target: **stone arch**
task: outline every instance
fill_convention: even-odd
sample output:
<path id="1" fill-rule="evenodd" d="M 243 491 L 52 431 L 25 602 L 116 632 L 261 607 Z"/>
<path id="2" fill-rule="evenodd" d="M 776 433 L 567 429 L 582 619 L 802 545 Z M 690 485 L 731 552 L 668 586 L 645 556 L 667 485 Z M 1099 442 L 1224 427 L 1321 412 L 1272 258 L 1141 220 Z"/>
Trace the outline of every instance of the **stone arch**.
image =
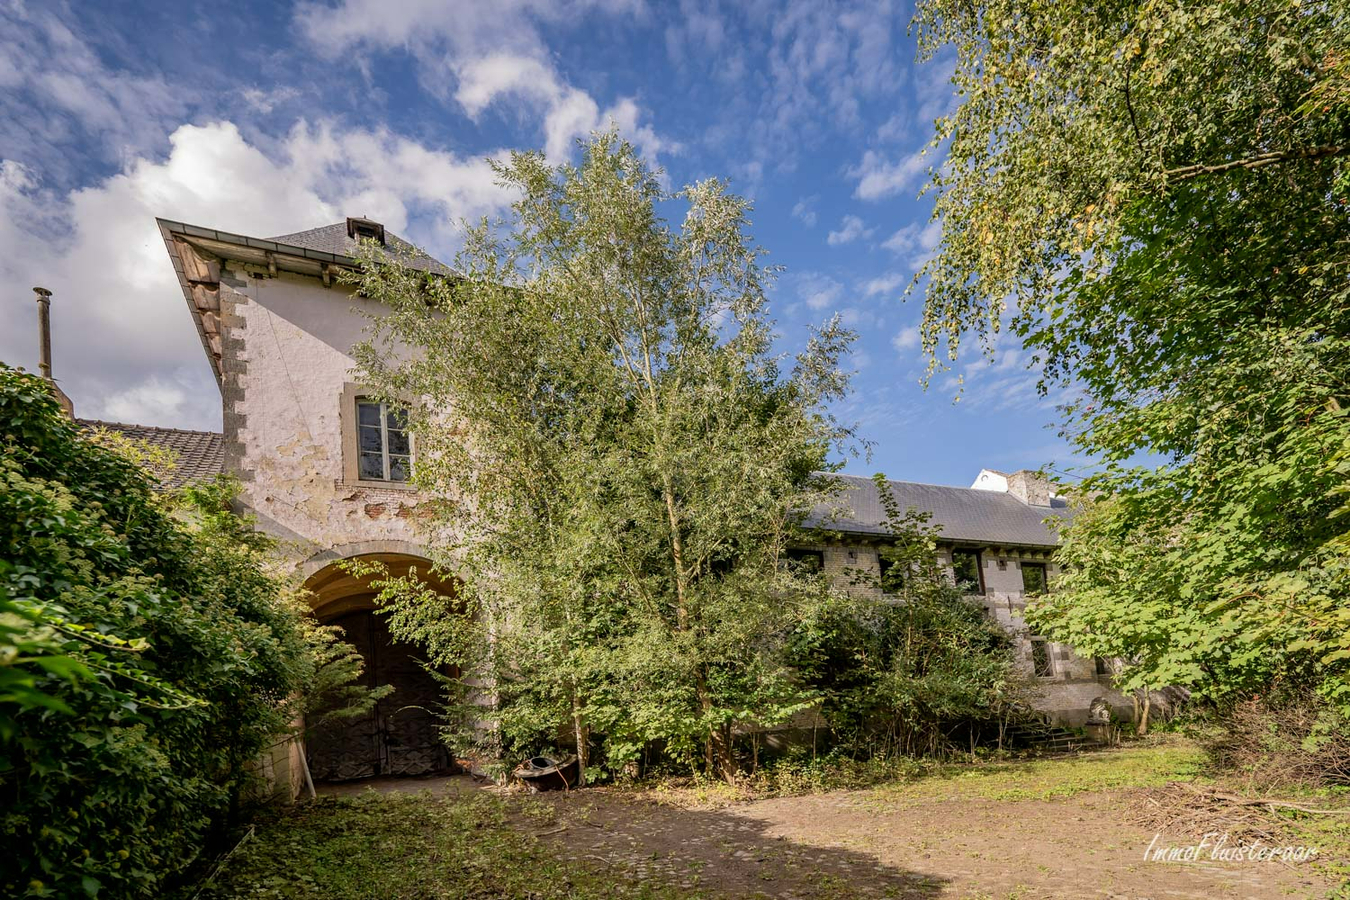
<path id="1" fill-rule="evenodd" d="M 389 633 L 387 617 L 374 614 L 377 591 L 370 576 L 354 576 L 343 569 L 342 561 L 355 559 L 382 563 L 391 576 L 401 576 L 416 568 L 419 578 L 446 595 L 454 596 L 458 585 L 455 579 L 432 576 L 430 561 L 418 546 L 400 541 L 369 541 L 337 548 L 314 555 L 300 565 L 313 613 L 321 622 L 338 626 L 367 663 L 362 678 L 367 687 L 391 686 L 394 690 L 363 716 L 330 720 L 307 730 L 306 755 L 316 780 L 345 780 L 382 775 L 424 775 L 449 770 L 451 762 L 440 740 L 433 711 L 441 698 L 441 689 L 418 648 L 398 641 Z"/>
<path id="2" fill-rule="evenodd" d="M 429 553 L 428 548 L 421 544 L 403 540 L 371 540 L 341 544 L 312 554 L 297 566 L 297 572 L 303 580 L 307 580 L 329 564 L 353 557 L 385 553 L 416 557 L 427 560 Z"/>

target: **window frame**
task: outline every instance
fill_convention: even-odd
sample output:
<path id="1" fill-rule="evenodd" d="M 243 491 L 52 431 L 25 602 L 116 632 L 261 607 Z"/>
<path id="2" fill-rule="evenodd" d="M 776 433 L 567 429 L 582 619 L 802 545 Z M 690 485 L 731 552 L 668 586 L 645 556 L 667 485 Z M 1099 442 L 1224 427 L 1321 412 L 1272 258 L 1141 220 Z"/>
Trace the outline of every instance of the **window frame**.
<path id="1" fill-rule="evenodd" d="M 801 569 L 804 573 L 813 575 L 823 573 L 825 569 L 825 554 L 823 549 L 800 547 L 790 547 L 784 549 L 783 554 L 784 561 Z M 804 564 L 807 559 L 815 560 L 813 564 Z"/>
<path id="2" fill-rule="evenodd" d="M 983 558 L 981 549 L 953 548 L 951 552 L 951 562 L 953 582 L 959 589 L 962 583 L 956 563 L 956 557 L 960 555 L 971 556 L 975 561 L 976 581 L 974 594 L 982 596 L 986 594 L 985 580 L 983 572 Z"/>
<path id="3" fill-rule="evenodd" d="M 1021 561 L 1019 567 L 1022 577 L 1022 588 L 1024 596 L 1038 596 L 1049 592 L 1049 579 L 1048 564 L 1038 561 Z M 1041 571 L 1041 588 L 1034 593 L 1028 589 L 1025 574 L 1028 568 Z"/>
<path id="4" fill-rule="evenodd" d="M 1037 637 L 1030 637 L 1030 658 L 1033 676 L 1039 678 L 1053 678 L 1057 674 L 1051 642 L 1043 638 Z M 1037 663 L 1037 646 L 1043 648 L 1044 660 L 1044 667 L 1046 671 L 1042 672 Z"/>
<path id="5" fill-rule="evenodd" d="M 362 476 L 360 465 L 361 460 L 359 403 L 381 403 L 381 416 L 380 420 L 383 474 L 388 475 L 390 471 L 390 455 L 388 451 L 388 424 L 385 416 L 390 404 L 375 399 L 367 387 L 347 382 L 343 387 L 340 409 L 340 419 L 342 450 L 342 482 L 353 487 L 376 487 L 382 489 L 409 491 L 417 490 L 410 480 L 400 481 L 387 478 L 375 479 Z M 411 433 L 404 431 L 408 439 L 408 474 L 410 479 L 417 455 L 416 442 Z M 405 454 L 393 454 L 395 458 Z"/>
<path id="6" fill-rule="evenodd" d="M 406 483 L 411 476 L 411 439 L 408 434 L 405 421 L 403 428 L 391 428 L 391 419 L 398 413 L 397 409 L 386 402 L 369 397 L 358 396 L 356 400 L 358 439 L 358 479 L 362 481 L 376 481 Z M 372 456 L 378 454 L 381 464 L 381 477 L 374 478 L 362 473 L 363 457 Z M 367 450 L 361 441 L 362 429 L 378 429 L 381 447 L 378 451 Z M 393 453 L 390 441 L 391 431 L 402 434 L 407 443 L 407 453 Z M 361 413 L 362 407 L 374 407 L 377 417 L 377 424 L 371 425 L 362 422 Z M 395 459 L 406 460 L 405 478 L 393 478 Z"/>

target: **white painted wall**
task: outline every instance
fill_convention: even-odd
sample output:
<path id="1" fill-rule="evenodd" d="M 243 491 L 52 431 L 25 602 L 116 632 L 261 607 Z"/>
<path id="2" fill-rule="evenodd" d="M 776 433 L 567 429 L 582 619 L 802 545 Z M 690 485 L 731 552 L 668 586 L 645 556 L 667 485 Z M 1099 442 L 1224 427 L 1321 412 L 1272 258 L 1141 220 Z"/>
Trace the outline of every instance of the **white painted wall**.
<path id="1" fill-rule="evenodd" d="M 418 542 L 416 520 L 417 492 L 344 481 L 340 411 L 344 385 L 354 381 L 351 348 L 362 340 L 368 321 L 362 313 L 379 313 L 379 305 L 357 297 L 345 286 L 324 287 L 318 279 L 281 273 L 277 278 L 231 270 L 221 288 L 236 304 L 223 319 L 225 339 L 244 370 L 233 375 L 227 368 L 225 384 L 227 465 L 245 482 L 243 500 L 263 530 L 292 542 L 292 554 L 301 560 L 315 552 L 354 543 L 384 540 Z"/>

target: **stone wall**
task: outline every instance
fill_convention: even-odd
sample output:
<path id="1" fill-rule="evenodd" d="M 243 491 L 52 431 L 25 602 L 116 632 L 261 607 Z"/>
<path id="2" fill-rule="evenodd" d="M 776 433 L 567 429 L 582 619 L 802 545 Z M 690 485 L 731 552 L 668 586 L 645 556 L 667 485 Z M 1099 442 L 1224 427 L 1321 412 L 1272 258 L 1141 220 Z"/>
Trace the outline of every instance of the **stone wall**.
<path id="1" fill-rule="evenodd" d="M 281 539 L 296 561 L 337 546 L 369 541 L 419 543 L 417 507 L 420 499 L 415 491 L 401 486 L 358 482 L 344 477 L 342 427 L 344 389 L 353 382 L 351 348 L 363 339 L 364 313 L 378 313 L 379 305 L 358 298 L 344 285 L 325 289 L 317 279 L 281 274 L 275 277 L 238 268 L 221 273 L 225 466 L 243 482 L 242 504 L 258 519 L 259 528 Z"/>

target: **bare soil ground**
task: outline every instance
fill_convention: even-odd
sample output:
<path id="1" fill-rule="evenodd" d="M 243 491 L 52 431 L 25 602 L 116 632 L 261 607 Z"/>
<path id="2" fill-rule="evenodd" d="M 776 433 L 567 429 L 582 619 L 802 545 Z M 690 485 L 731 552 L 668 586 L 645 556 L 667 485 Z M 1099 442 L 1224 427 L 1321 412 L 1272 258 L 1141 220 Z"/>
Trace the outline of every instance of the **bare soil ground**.
<path id="1" fill-rule="evenodd" d="M 1153 834 L 1120 822 L 1128 810 L 1128 792 L 1090 793 L 1054 800 L 923 799 L 904 803 L 874 791 L 853 791 L 743 802 L 715 810 L 682 809 L 614 792 L 594 791 L 536 798 L 551 805 L 563 830 L 545 836 L 561 851 L 626 870 L 632 878 L 656 878 L 707 890 L 715 896 L 795 898 L 839 897 L 1140 898 L 1259 898 L 1324 896 L 1330 885 L 1310 867 L 1268 863 L 1164 863 L 1143 860 Z M 1163 836 L 1173 843 L 1192 843 L 1193 836 Z"/>
<path id="2" fill-rule="evenodd" d="M 1155 835 L 1150 827 L 1132 824 L 1153 788 L 1178 776 L 1177 753 L 1167 748 L 1152 756 L 1149 751 L 1114 751 L 1071 758 L 970 768 L 863 789 L 745 800 L 693 791 L 600 789 L 512 797 L 510 821 L 561 856 L 612 873 L 615 883 L 671 886 L 687 896 L 798 898 L 892 897 L 911 898 L 1243 898 L 1326 897 L 1336 889 L 1325 865 L 1277 862 L 1156 862 L 1143 858 Z M 464 778 L 376 783 L 376 790 L 431 790 L 446 800 L 484 789 Z M 1159 844 L 1191 845 L 1200 834 L 1185 832 L 1159 835 Z"/>

